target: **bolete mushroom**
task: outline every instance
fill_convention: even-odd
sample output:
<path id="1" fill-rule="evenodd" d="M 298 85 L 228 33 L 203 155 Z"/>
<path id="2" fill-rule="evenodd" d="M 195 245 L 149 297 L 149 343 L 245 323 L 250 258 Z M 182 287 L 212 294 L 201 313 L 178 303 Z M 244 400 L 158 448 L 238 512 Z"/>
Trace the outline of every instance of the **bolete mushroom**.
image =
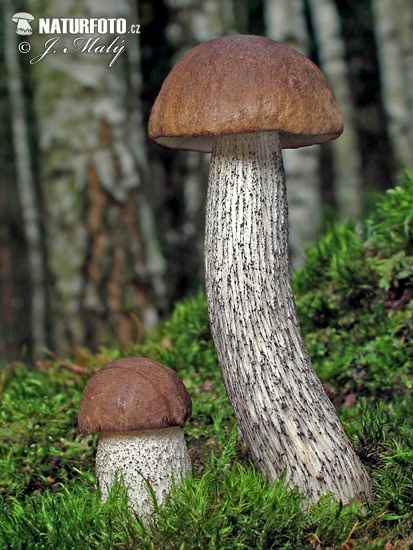
<path id="1" fill-rule="evenodd" d="M 19 35 L 26 36 L 32 34 L 32 29 L 29 21 L 33 21 L 34 17 L 30 13 L 24 12 L 20 12 L 13 15 L 11 19 L 13 22 L 17 23 L 17 27 L 16 32 Z"/>
<path id="2" fill-rule="evenodd" d="M 300 488 L 309 504 L 330 491 L 345 503 L 355 498 L 364 499 L 370 495 L 370 480 L 337 418 L 336 412 L 311 365 L 300 331 L 290 284 L 286 193 L 281 148 L 294 148 L 325 142 L 339 136 L 342 131 L 342 120 L 330 87 L 317 67 L 294 49 L 264 37 L 236 35 L 212 40 L 189 51 L 173 68 L 164 82 L 152 109 L 149 122 L 149 136 L 157 143 L 170 148 L 212 152 L 208 187 L 205 252 L 207 298 L 213 339 L 227 392 L 236 415 L 242 437 L 258 467 L 272 480 L 285 472 L 289 485 Z"/>
<path id="3" fill-rule="evenodd" d="M 191 414 L 191 400 L 185 387 L 174 371 L 149 359 L 141 357 L 131 357 L 116 360 L 103 367 L 89 380 L 82 397 L 78 418 L 79 431 L 83 434 L 99 434 L 96 458 L 96 472 L 102 500 L 106 500 L 116 478 L 120 478 L 127 490 L 129 507 L 145 521 L 150 519 L 153 508 L 153 500 L 148 491 L 148 481 L 152 488 L 158 504 L 163 503 L 173 484 L 179 484 L 182 478 L 190 474 L 191 464 L 181 426 Z"/>

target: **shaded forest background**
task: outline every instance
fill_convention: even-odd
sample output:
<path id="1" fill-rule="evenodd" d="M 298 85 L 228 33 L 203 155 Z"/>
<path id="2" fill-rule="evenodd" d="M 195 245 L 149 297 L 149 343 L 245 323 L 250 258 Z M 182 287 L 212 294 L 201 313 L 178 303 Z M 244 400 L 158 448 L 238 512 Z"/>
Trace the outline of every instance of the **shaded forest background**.
<path id="1" fill-rule="evenodd" d="M 358 219 L 368 211 L 375 193 L 393 185 L 402 168 L 413 165 L 413 4 L 408 0 L 205 0 L 105 1 L 89 0 L 28 0 L 23 3 L 5 0 L 1 4 L 0 43 L 0 356 L 2 360 L 35 354 L 64 354 L 76 347 L 96 348 L 103 343 L 128 344 L 168 314 L 176 301 L 197 291 L 203 284 L 203 222 L 209 156 L 168 150 L 150 144 L 145 131 L 152 104 L 168 71 L 188 49 L 213 37 L 236 33 L 264 34 L 297 48 L 319 65 L 333 87 L 345 121 L 345 132 L 335 143 L 284 152 L 289 195 L 291 256 L 294 267 L 302 262 L 305 246 L 333 220 Z M 82 54 L 49 56 L 35 65 L 28 60 L 43 50 L 46 37 L 38 34 L 35 20 L 31 38 L 17 36 L 10 16 L 23 9 L 38 17 L 126 17 L 129 23 L 141 24 L 141 35 L 128 41 L 127 48 L 112 68 L 107 67 L 110 57 Z M 24 38 L 33 46 L 29 56 L 18 53 L 18 45 Z"/>

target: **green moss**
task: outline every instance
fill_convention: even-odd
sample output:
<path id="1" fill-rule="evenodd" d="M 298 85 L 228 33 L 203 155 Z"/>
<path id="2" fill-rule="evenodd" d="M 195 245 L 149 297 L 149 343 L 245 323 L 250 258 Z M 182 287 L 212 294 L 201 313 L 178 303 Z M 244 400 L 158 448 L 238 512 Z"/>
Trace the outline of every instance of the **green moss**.
<path id="1" fill-rule="evenodd" d="M 378 199 L 376 210 L 363 226 L 337 225 L 307 250 L 307 260 L 303 269 L 294 275 L 293 280 L 298 313 L 305 335 L 308 348 L 314 365 L 322 380 L 340 388 L 342 394 L 353 392 L 358 394 L 390 398 L 395 393 L 402 392 L 411 387 L 413 348 L 411 333 L 413 317 L 413 304 L 410 293 L 413 289 L 413 258 L 411 254 L 413 238 L 413 173 L 407 171 L 399 186 Z"/>
<path id="2" fill-rule="evenodd" d="M 34 371 L 23 367 L 16 367 L 5 378 L 2 395 L 0 415 L 1 426 L 0 447 L 0 494 L 13 494 L 30 493 L 58 482 L 64 483 L 77 476 L 76 468 L 93 468 L 90 440 L 80 438 L 77 431 L 77 412 L 82 386 L 75 378 L 54 368 L 45 372 Z"/>
<path id="3" fill-rule="evenodd" d="M 413 511 L 413 405 L 411 395 L 413 355 L 413 306 L 412 217 L 413 177 L 408 173 L 400 186 L 377 200 L 377 209 L 363 226 L 345 225 L 334 227 L 308 250 L 306 266 L 293 277 L 297 307 L 312 361 L 336 405 L 341 419 L 373 478 L 374 498 L 363 511 L 356 505 L 342 507 L 327 496 L 309 510 L 303 509 L 300 494 L 286 490 L 283 479 L 271 485 L 258 474 L 237 442 L 235 419 L 224 390 L 210 334 L 206 302 L 203 293 L 178 305 L 171 317 L 141 343 L 126 350 L 110 349 L 95 355 L 78 349 L 66 366 L 75 364 L 89 372 L 115 357 L 134 354 L 148 355 L 179 371 L 193 398 L 193 417 L 185 429 L 194 468 L 194 478 L 186 480 L 157 515 L 152 529 L 146 529 L 127 510 L 124 492 L 116 487 L 107 505 L 101 505 L 95 486 L 94 469 L 95 437 L 79 438 L 76 427 L 76 415 L 81 393 L 88 376 L 82 376 L 50 361 L 32 369 L 22 366 L 9 366 L 0 376 L 0 450 L 0 548 L 75 548 L 250 549 L 349 548 L 382 549 L 388 541 L 408 549 Z"/>

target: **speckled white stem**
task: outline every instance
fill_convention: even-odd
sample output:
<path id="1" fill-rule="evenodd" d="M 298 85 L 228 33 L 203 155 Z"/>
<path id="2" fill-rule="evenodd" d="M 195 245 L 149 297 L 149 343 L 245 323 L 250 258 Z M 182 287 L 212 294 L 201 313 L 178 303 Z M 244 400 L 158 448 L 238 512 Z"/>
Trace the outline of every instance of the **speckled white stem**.
<path id="1" fill-rule="evenodd" d="M 370 493 L 369 478 L 340 424 L 334 409 L 312 367 L 300 333 L 290 283 L 288 253 L 288 217 L 282 157 L 277 132 L 218 137 L 212 154 L 208 193 L 206 231 L 206 281 L 209 312 L 213 338 L 228 395 L 234 409 L 242 436 L 259 469 L 273 480 L 285 472 L 290 485 L 298 487 L 304 492 L 307 502 L 314 502 L 324 493 L 331 492 L 345 503 L 355 498 L 365 499 Z"/>
<path id="2" fill-rule="evenodd" d="M 145 521 L 149 521 L 153 508 L 153 502 L 147 490 L 146 480 L 150 482 L 159 506 L 163 503 L 174 484 L 178 485 L 183 477 L 191 474 L 191 465 L 182 429 L 177 427 L 163 429 L 131 432 L 113 432 L 100 434 L 99 439 L 96 458 L 96 471 L 102 500 L 105 501 L 117 476 L 121 478 L 127 489 L 129 506 Z"/>

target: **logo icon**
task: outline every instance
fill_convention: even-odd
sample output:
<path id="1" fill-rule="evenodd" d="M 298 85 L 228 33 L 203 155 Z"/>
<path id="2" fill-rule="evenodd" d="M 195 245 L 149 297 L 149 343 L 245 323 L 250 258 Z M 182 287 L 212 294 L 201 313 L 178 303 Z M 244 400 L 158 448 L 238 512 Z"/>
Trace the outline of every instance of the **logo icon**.
<path id="1" fill-rule="evenodd" d="M 11 19 L 13 22 L 17 23 L 16 34 L 23 36 L 27 36 L 32 34 L 32 29 L 30 23 L 32 21 L 34 21 L 34 17 L 29 13 L 24 12 L 20 12 L 13 15 Z"/>

